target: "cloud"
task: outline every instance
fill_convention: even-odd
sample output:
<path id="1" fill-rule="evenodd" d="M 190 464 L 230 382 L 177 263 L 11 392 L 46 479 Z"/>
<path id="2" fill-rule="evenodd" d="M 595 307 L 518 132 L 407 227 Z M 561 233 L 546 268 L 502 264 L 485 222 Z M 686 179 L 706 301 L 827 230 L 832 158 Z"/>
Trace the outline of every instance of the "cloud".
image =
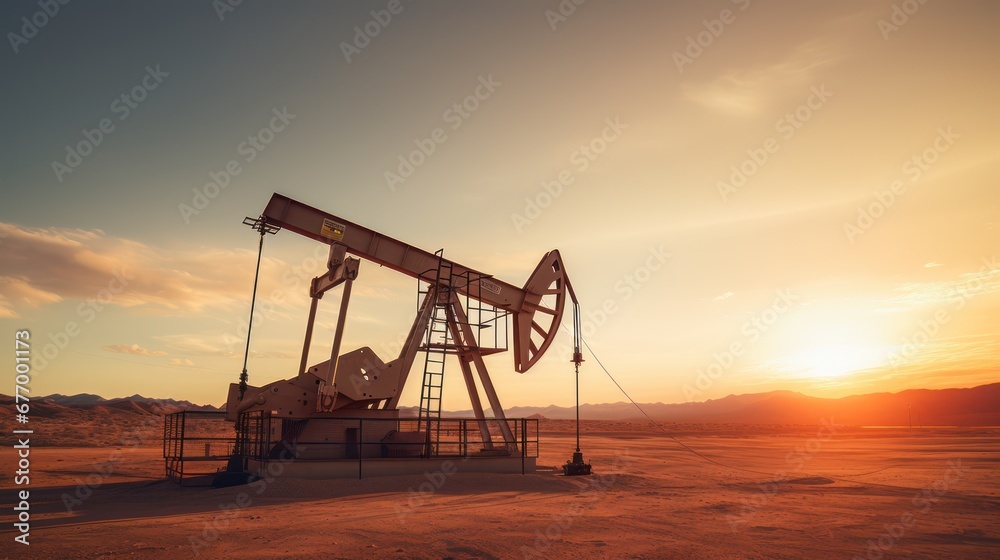
<path id="1" fill-rule="evenodd" d="M 851 380 L 859 383 L 895 381 L 906 379 L 921 379 L 920 383 L 911 384 L 911 386 L 929 387 L 928 381 L 934 380 L 938 385 L 945 379 L 945 386 L 953 386 L 950 380 L 957 376 L 959 372 L 975 370 L 984 366 L 995 368 L 997 363 L 996 358 L 1000 343 L 995 335 L 972 335 L 933 340 L 922 346 L 916 354 L 906 356 L 902 345 L 889 350 L 901 358 L 896 368 L 888 366 L 856 372 L 850 376 Z M 993 368 L 993 378 L 989 382 L 995 381 L 996 372 Z M 941 372 L 949 372 L 942 377 Z"/>
<path id="2" fill-rule="evenodd" d="M 5 318 L 19 318 L 20 314 L 13 310 L 13 306 L 9 300 L 0 292 L 0 319 Z"/>
<path id="3" fill-rule="evenodd" d="M 237 290 L 233 282 L 224 281 L 226 271 L 231 276 L 233 270 L 252 270 L 254 255 L 249 251 L 168 251 L 126 239 L 109 236 L 104 231 L 61 228 L 27 228 L 0 222 L 0 230 L 7 235 L 0 247 L 0 261 L 8 265 L 10 272 L 0 276 L 0 294 L 17 306 L 36 307 L 66 299 L 111 298 L 111 303 L 124 307 L 139 307 L 158 312 L 199 311 L 211 306 L 217 307 L 234 306 L 246 298 L 245 290 Z"/>
<path id="4" fill-rule="evenodd" d="M 167 352 L 161 351 L 152 351 L 135 344 L 129 345 L 119 344 L 117 345 L 103 346 L 104 349 L 111 352 L 154 357 L 167 355 Z"/>
<path id="5" fill-rule="evenodd" d="M 214 333 L 210 335 L 186 334 L 176 334 L 153 337 L 175 353 L 181 354 L 203 356 L 211 356 L 231 358 L 242 357 L 242 353 L 236 353 L 227 347 L 219 333 Z"/>
<path id="6" fill-rule="evenodd" d="M 32 285 L 31 280 L 23 276 L 0 276 L 0 318 L 17 318 L 22 315 L 14 308 L 34 308 L 45 304 L 56 303 L 63 299 L 60 295 L 39 287 Z"/>
<path id="7" fill-rule="evenodd" d="M 773 111 L 776 104 L 787 98 L 790 92 L 800 92 L 803 100 L 808 96 L 810 85 L 819 87 L 822 81 L 818 79 L 816 71 L 841 59 L 843 48 L 828 39 L 815 38 L 806 41 L 786 51 L 779 51 L 777 55 L 782 58 L 749 66 L 740 66 L 720 72 L 706 80 L 687 79 L 681 85 L 682 94 L 690 100 L 720 112 L 740 116 L 750 117 Z"/>
<path id="8" fill-rule="evenodd" d="M 714 298 L 717 301 L 722 301 L 727 299 L 735 295 L 732 291 L 728 291 Z"/>
<path id="9" fill-rule="evenodd" d="M 929 262 L 924 264 L 924 268 L 934 268 L 942 266 L 945 266 L 941 263 L 935 262 Z"/>
<path id="10" fill-rule="evenodd" d="M 230 250 L 199 247 L 188 249 L 165 248 L 110 235 L 99 229 L 87 230 L 54 227 L 32 228 L 0 221 L 0 233 L 6 236 L 0 244 L 0 262 L 5 263 L 0 275 L 0 318 L 18 318 L 26 310 L 66 301 L 97 299 L 104 305 L 123 307 L 144 315 L 245 318 L 249 311 L 251 289 L 257 254 L 255 250 Z M 314 248 L 289 261 L 264 255 L 261 264 L 256 310 L 259 318 L 298 318 L 308 306 L 309 280 L 325 271 L 328 252 L 327 245 L 317 243 Z M 413 288 L 412 279 L 399 275 L 355 284 L 352 298 L 373 301 L 411 301 Z M 212 344 L 190 339 L 160 340 L 177 346 L 166 348 L 176 354 L 231 356 L 235 351 L 213 338 Z M 528 273 L 541 254 L 516 260 L 521 276 Z M 511 266 L 509 255 L 495 255 L 489 264 Z"/>
<path id="11" fill-rule="evenodd" d="M 182 358 L 172 358 L 166 363 L 172 366 L 189 367 L 193 367 L 194 363 L 190 359 Z"/>
<path id="12" fill-rule="evenodd" d="M 285 359 L 298 358 L 301 356 L 295 353 L 283 351 L 265 352 L 260 352 L 251 350 L 250 355 L 252 358 L 271 359 Z"/>
<path id="13" fill-rule="evenodd" d="M 891 303 L 897 306 L 914 307 L 931 304 L 937 305 L 993 293 L 1000 292 L 1000 264 L 994 259 L 983 259 L 984 264 L 977 272 L 969 272 L 959 275 L 957 279 L 931 282 L 916 282 L 904 284 L 895 289 L 902 294 L 892 298 Z"/>
<path id="14" fill-rule="evenodd" d="M 21 311 L 70 299 L 85 300 L 89 298 L 110 299 L 110 305 L 131 308 L 146 314 L 182 316 L 202 313 L 209 309 L 237 311 L 248 307 L 256 255 L 256 251 L 201 248 L 184 250 L 168 249 L 109 235 L 103 231 L 53 227 L 31 228 L 0 222 L 0 262 L 5 263 L 0 278 L 0 317 L 18 317 Z M 279 294 L 280 308 L 299 309 L 308 298 L 308 281 L 325 269 L 327 247 L 318 243 L 315 252 L 300 262 L 289 262 L 265 256 L 262 260 L 259 298 Z M 357 297 L 386 297 L 376 287 L 358 290 Z"/>

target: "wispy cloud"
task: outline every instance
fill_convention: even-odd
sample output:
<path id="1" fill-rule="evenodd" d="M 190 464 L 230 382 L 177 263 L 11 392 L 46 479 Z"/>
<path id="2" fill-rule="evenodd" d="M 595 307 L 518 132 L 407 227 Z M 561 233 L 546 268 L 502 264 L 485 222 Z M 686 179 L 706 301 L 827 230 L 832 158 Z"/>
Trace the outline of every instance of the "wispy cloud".
<path id="1" fill-rule="evenodd" d="M 300 354 L 284 351 L 263 352 L 257 351 L 251 351 L 250 356 L 254 358 L 269 359 L 285 359 L 298 358 Z"/>
<path id="2" fill-rule="evenodd" d="M 985 264 L 977 271 L 960 274 L 956 279 L 930 282 L 913 282 L 904 284 L 895 288 L 900 294 L 891 298 L 890 302 L 895 308 L 917 307 L 927 305 L 938 305 L 963 299 L 970 299 L 975 297 L 993 293 L 1000 292 L 1000 269 L 995 262 L 984 259 Z"/>
<path id="3" fill-rule="evenodd" d="M 4 296 L 0 295 L 0 319 L 5 318 L 17 318 L 21 316 L 18 313 L 14 311 L 10 303 Z"/>
<path id="4" fill-rule="evenodd" d="M 155 357 L 168 355 L 166 351 L 156 351 L 147 349 L 136 344 L 129 345 L 121 344 L 104 346 L 103 349 L 111 352 Z"/>
<path id="5" fill-rule="evenodd" d="M 173 334 L 153 337 L 176 354 L 233 358 L 243 355 L 231 351 L 221 343 L 217 332 L 211 335 L 187 334 Z"/>
<path id="6" fill-rule="evenodd" d="M 812 39 L 792 49 L 780 59 L 750 67 L 741 67 L 724 71 L 707 80 L 700 81 L 688 80 L 682 84 L 682 92 L 688 99 L 720 112 L 741 116 L 756 116 L 771 109 L 780 99 L 784 99 L 790 91 L 807 90 L 809 86 L 817 84 L 817 70 L 841 59 L 840 46 L 824 39 Z"/>
<path id="7" fill-rule="evenodd" d="M 171 358 L 167 363 L 168 365 L 173 366 L 188 367 L 192 367 L 195 365 L 193 361 L 189 359 L 183 358 Z"/>
<path id="8" fill-rule="evenodd" d="M 0 276 L 0 317 L 8 317 L 12 318 L 19 317 L 20 313 L 16 311 L 15 307 L 28 308 L 37 307 L 41 305 L 58 302 L 64 299 L 59 295 L 34 286 L 29 279 L 23 276 Z M 2 248 L 0 248 L 0 258 L 2 258 Z"/>

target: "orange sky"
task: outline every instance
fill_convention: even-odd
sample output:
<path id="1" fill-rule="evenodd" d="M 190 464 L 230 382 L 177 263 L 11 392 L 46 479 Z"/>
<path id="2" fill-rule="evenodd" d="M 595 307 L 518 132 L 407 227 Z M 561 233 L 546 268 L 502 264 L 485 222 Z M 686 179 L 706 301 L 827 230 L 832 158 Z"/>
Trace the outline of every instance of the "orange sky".
<path id="1" fill-rule="evenodd" d="M 379 6 L 245 5 L 222 17 L 202 5 L 159 7 L 153 18 L 131 7 L 106 17 L 96 7 L 69 5 L 31 40 L 3 54 L 14 80 L 2 93 L 15 121 L 4 133 L 4 203 L 0 209 L 0 323 L 7 332 L 30 328 L 37 345 L 33 394 L 89 392 L 111 397 L 139 394 L 220 404 L 240 371 L 257 238 L 239 221 L 259 213 L 274 190 L 348 219 L 521 285 L 546 250 L 560 248 L 583 306 L 585 335 L 599 357 L 638 401 L 679 402 L 783 388 L 825 397 L 920 387 L 963 387 L 997 381 L 1000 316 L 998 96 L 997 4 L 988 1 L 928 2 L 912 13 L 895 12 L 893 2 L 771 3 L 728 1 L 587 3 L 558 17 L 559 3 L 513 2 L 502 5 L 407 4 L 360 49 L 357 37 Z M 308 307 L 307 280 L 318 273 L 327 248 L 288 231 L 266 241 L 250 372 L 257 385 L 293 375 Z M 354 293 L 344 347 L 370 346 L 385 360 L 391 359 L 415 312 L 414 281 L 364 262 Z M 514 373 L 509 352 L 487 361 L 505 406 L 573 403 L 566 332 L 540 364 L 525 375 Z M 584 366 L 582 401 L 612 402 L 623 398 L 591 359 Z M 328 354 L 338 297 L 325 298 L 312 355 Z M 446 383 L 444 408 L 467 408 L 460 376 Z M 93 140 L 103 118 L 114 126 L 75 164 L 69 152 Z M 417 384 L 410 383 L 402 405 L 416 405 Z M 14 22 L 25 14 L 5 5 Z"/>

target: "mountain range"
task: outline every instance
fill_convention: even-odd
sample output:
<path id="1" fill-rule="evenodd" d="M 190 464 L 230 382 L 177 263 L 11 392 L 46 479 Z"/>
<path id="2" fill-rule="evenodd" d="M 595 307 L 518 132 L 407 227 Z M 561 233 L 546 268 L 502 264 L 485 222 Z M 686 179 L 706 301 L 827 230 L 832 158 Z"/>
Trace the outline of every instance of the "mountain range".
<path id="1" fill-rule="evenodd" d="M 580 405 L 580 418 L 586 420 L 625 421 L 647 421 L 645 414 L 659 422 L 778 425 L 783 424 L 818 425 L 825 421 L 848 426 L 945 426 L 1000 426 L 1000 382 L 971 388 L 953 389 L 916 389 L 893 393 L 873 393 L 833 399 L 813 397 L 790 391 L 777 391 L 729 396 L 707 401 L 676 404 L 655 403 L 639 405 L 642 411 L 630 402 Z M 574 419 L 574 407 L 514 407 L 505 409 L 506 417 L 517 418 L 538 416 L 550 419 Z M 455 416 L 472 416 L 471 410 L 448 413 Z"/>
<path id="2" fill-rule="evenodd" d="M 659 422 L 777 425 L 786 424 L 813 425 L 833 421 L 840 425 L 865 426 L 969 426 L 1000 426 L 1000 382 L 971 388 L 951 389 L 916 389 L 893 393 L 874 393 L 833 399 L 813 397 L 790 391 L 777 391 L 729 396 L 708 401 L 672 404 L 662 403 L 640 404 L 642 411 L 629 402 L 580 405 L 580 418 L 586 420 L 623 421 L 646 421 L 645 414 Z M 198 405 L 186 400 L 148 398 L 140 395 L 111 399 L 87 393 L 74 395 L 55 394 L 32 399 L 32 408 L 42 413 L 46 407 L 95 408 L 134 412 L 142 414 L 161 415 L 182 410 L 222 410 L 210 405 Z M 550 405 L 543 407 L 515 406 L 505 409 L 508 418 L 538 417 L 553 419 L 575 419 L 575 408 Z M 473 417 L 472 410 L 444 412 L 444 416 Z M 416 416 L 416 407 L 401 407 L 401 416 Z M 11 397 L 0 397 L 1 401 L 9 401 Z"/>
<path id="3" fill-rule="evenodd" d="M 124 410 L 133 410 L 158 415 L 168 414 L 182 410 L 203 411 L 215 411 L 224 409 L 208 405 L 198 405 L 186 400 L 150 398 L 137 394 L 127 397 L 107 399 L 95 394 L 85 393 L 71 395 L 54 394 L 46 396 L 31 398 L 33 407 L 39 403 L 44 403 L 69 407 L 90 407 L 99 406 Z"/>

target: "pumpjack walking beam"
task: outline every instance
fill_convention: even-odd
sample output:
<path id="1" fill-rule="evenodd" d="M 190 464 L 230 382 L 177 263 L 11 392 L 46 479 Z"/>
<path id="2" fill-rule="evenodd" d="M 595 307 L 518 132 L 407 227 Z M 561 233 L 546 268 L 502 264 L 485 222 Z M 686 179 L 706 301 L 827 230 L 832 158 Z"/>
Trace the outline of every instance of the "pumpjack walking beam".
<path id="1" fill-rule="evenodd" d="M 518 287 L 471 268 L 439 256 L 279 194 L 275 192 L 262 214 L 268 223 L 330 245 L 344 245 L 348 252 L 391 269 L 432 284 L 436 283 L 436 273 L 442 261 L 451 267 L 453 277 L 479 278 L 477 293 L 471 295 L 483 302 L 514 314 L 514 363 L 516 372 L 525 373 L 536 363 L 551 344 L 557 334 L 566 303 L 568 282 L 559 252 L 554 250 L 545 255 L 523 288 Z M 469 296 L 470 286 L 455 285 L 454 292 Z"/>

